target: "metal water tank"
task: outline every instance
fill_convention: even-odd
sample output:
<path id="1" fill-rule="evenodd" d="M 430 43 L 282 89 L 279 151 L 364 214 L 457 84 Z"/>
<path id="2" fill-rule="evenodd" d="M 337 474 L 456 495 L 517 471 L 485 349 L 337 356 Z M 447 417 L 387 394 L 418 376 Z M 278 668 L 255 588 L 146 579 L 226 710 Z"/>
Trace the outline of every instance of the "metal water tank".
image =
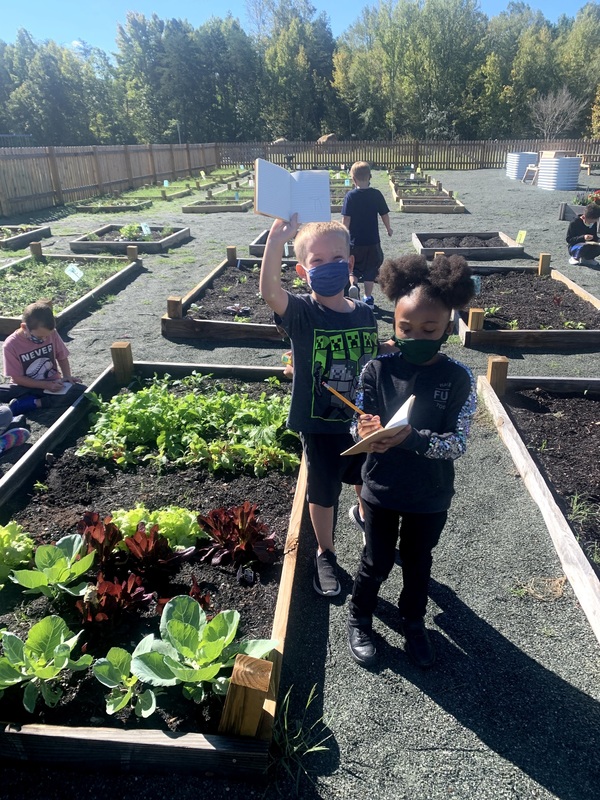
<path id="1" fill-rule="evenodd" d="M 555 158 L 541 158 L 538 164 L 538 170 L 537 187 L 549 190 L 576 190 L 578 187 L 581 164 L 581 157 L 557 157 Z"/>
<path id="2" fill-rule="evenodd" d="M 521 180 L 524 174 L 526 169 L 529 164 L 536 164 L 538 159 L 538 152 L 514 152 L 507 154 L 506 165 L 506 176 L 512 179 Z"/>

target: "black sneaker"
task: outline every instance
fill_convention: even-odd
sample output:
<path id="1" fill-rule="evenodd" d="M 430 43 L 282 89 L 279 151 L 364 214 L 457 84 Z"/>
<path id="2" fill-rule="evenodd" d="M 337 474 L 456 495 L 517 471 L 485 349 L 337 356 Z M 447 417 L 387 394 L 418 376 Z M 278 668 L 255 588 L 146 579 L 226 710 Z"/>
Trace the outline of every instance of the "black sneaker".
<path id="1" fill-rule="evenodd" d="M 363 533 L 365 532 L 365 522 L 360 515 L 359 505 L 355 504 L 350 508 L 348 516 Z"/>
<path id="2" fill-rule="evenodd" d="M 364 666 L 369 666 L 375 662 L 377 656 L 377 652 L 372 637 L 372 629 L 365 626 L 358 626 L 348 621 L 348 643 L 351 655 L 356 662 Z"/>
<path id="3" fill-rule="evenodd" d="M 405 638 L 405 648 L 408 654 L 414 663 L 419 666 L 425 668 L 432 666 L 435 660 L 435 650 L 423 621 L 423 619 L 411 620 L 401 617 L 400 620 L 400 628 Z"/>
<path id="4" fill-rule="evenodd" d="M 326 550 L 322 553 L 317 555 L 315 561 L 315 572 L 313 580 L 313 586 L 316 592 L 323 596 L 335 596 L 339 594 L 341 590 L 341 586 L 337 577 L 337 561 L 336 556 L 331 550 Z"/>

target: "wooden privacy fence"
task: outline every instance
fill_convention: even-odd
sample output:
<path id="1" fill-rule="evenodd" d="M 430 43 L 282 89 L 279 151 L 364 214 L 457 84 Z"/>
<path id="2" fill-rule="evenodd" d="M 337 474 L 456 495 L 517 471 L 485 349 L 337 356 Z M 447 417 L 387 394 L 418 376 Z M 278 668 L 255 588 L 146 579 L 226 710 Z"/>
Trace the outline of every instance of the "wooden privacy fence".
<path id="1" fill-rule="evenodd" d="M 400 142 L 340 141 L 321 144 L 309 142 L 288 142 L 133 145 L 65 147 L 0 148 L 0 216 L 16 215 L 108 193 L 137 188 L 145 184 L 173 180 L 216 167 L 250 165 L 258 156 L 286 167 L 289 161 L 296 168 L 341 168 L 361 159 L 378 168 L 392 168 L 411 165 L 424 171 L 460 169 L 504 168 L 508 152 L 536 152 L 544 150 L 566 150 L 584 154 L 600 163 L 600 140 L 586 141 L 577 139 L 553 141 L 531 140 Z"/>
<path id="2" fill-rule="evenodd" d="M 217 144 L 153 145 L 133 145 L 60 147 L 0 148 L 0 216 L 8 216 L 82 200 L 98 195 L 138 188 L 145 184 L 178 179 L 217 166 Z"/>

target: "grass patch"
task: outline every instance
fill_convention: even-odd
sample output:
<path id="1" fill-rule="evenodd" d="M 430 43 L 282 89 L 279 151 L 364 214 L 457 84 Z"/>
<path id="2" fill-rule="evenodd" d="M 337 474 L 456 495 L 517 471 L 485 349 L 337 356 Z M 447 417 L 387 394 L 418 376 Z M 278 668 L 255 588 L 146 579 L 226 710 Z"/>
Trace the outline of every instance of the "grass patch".
<path id="1" fill-rule="evenodd" d="M 61 260 L 37 261 L 32 259 L 20 264 L 9 266 L 0 273 L 0 316 L 20 316 L 25 306 L 42 298 L 52 299 L 54 312 L 59 312 L 102 283 L 108 278 L 126 266 L 126 261 L 102 260 L 88 262 L 75 258 Z M 65 273 L 66 265 L 75 263 L 84 273 L 80 280 L 76 282 Z"/>

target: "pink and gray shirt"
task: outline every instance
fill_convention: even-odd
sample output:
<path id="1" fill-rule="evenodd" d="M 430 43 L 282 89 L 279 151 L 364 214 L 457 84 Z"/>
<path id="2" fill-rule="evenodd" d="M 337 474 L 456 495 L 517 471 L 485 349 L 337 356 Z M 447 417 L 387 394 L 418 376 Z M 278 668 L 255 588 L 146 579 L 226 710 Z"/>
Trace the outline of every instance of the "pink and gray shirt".
<path id="1" fill-rule="evenodd" d="M 20 328 L 5 339 L 3 347 L 4 374 L 9 377 L 14 384 L 14 376 L 23 376 L 36 380 L 52 380 L 57 377 L 57 362 L 69 357 L 69 351 L 56 330 L 52 331 L 51 335 L 47 340 L 40 344 L 33 342 L 23 334 Z"/>

